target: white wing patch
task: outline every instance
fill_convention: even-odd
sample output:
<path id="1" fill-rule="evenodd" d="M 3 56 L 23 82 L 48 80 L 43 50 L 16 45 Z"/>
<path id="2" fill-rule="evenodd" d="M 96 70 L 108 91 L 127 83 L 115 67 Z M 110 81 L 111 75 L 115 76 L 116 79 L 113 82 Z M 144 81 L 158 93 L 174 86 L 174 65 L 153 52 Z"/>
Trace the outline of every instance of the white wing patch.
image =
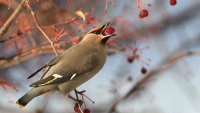
<path id="1" fill-rule="evenodd" d="M 76 72 L 75 75 L 74 73 L 70 79 L 71 80 L 77 75 Z"/>
<path id="2" fill-rule="evenodd" d="M 57 78 L 61 78 L 64 77 L 58 74 L 54 74 L 53 77 Z"/>
<path id="3" fill-rule="evenodd" d="M 43 86 L 50 83 L 59 78 L 60 78 L 64 77 L 58 74 L 54 74 L 51 76 L 55 77 L 53 79 L 44 83 L 39 85 L 39 86 Z"/>

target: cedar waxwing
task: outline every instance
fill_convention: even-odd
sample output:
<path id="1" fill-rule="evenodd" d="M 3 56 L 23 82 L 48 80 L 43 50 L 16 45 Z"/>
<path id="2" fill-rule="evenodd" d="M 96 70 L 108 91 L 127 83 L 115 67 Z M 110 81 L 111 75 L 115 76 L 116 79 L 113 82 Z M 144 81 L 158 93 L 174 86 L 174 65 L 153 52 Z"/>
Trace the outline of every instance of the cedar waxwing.
<path id="1" fill-rule="evenodd" d="M 64 94 L 65 95 L 69 94 L 69 92 L 76 88 L 91 78 L 98 72 L 101 70 L 106 60 L 107 52 L 107 48 L 106 43 L 109 38 L 115 35 L 116 34 L 106 35 L 102 35 L 106 28 L 108 27 L 109 23 L 106 24 L 101 27 L 95 28 L 88 32 L 78 44 L 74 45 L 65 51 L 63 54 L 56 57 L 48 63 L 40 68 L 35 72 L 28 77 L 28 79 L 32 77 L 45 68 L 46 70 L 41 79 L 41 80 L 31 84 L 30 87 L 34 87 L 16 102 L 19 106 L 20 108 L 25 106 L 34 98 L 47 92 L 52 91 L 58 91 Z"/>

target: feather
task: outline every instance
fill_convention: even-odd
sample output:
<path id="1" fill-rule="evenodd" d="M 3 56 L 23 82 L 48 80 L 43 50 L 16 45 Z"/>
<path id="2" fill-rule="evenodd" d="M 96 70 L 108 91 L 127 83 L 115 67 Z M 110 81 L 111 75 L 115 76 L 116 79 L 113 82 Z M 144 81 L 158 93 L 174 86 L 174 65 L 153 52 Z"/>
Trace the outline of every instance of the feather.
<path id="1" fill-rule="evenodd" d="M 43 69 L 47 67 L 47 65 L 45 65 L 43 66 L 37 70 L 29 76 L 26 78 L 28 79 L 32 78 L 34 76 Z"/>

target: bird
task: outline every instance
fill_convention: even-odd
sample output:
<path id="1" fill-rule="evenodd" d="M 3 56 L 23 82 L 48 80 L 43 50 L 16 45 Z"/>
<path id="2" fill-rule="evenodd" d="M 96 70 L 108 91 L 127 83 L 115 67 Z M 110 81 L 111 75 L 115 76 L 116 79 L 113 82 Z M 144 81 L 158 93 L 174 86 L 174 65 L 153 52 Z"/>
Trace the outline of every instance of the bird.
<path id="1" fill-rule="evenodd" d="M 99 27 L 96 27 L 91 30 L 87 33 L 85 35 L 79 43 L 72 46 L 61 54 L 54 58 L 46 64 L 30 75 L 27 79 L 29 79 L 36 75 L 39 72 L 44 69 L 46 69 L 41 79 L 31 84 L 29 87 L 32 87 L 32 89 L 26 93 L 26 94 L 16 101 L 16 104 L 18 104 L 20 108 L 23 108 L 34 98 L 51 91 L 58 91 L 63 94 L 68 96 L 70 92 L 76 88 L 90 79 L 94 76 L 101 70 L 104 65 L 106 61 L 108 46 L 107 42 L 110 38 L 111 37 L 117 35 L 115 34 L 104 34 L 105 30 L 109 26 L 110 22 Z"/>

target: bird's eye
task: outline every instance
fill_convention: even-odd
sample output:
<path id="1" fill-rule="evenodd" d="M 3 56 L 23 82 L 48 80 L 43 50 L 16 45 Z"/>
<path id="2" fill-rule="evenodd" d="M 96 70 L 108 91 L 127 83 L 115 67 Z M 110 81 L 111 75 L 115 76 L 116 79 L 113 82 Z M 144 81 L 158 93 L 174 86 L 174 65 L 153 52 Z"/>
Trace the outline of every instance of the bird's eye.
<path id="1" fill-rule="evenodd" d="M 88 32 L 94 34 L 99 35 L 103 32 L 105 25 L 104 25 L 101 27 L 93 29 L 91 32 Z"/>
<path id="2" fill-rule="evenodd" d="M 95 30 L 90 32 L 90 33 L 94 34 L 98 35 L 102 32 L 99 30 Z"/>

